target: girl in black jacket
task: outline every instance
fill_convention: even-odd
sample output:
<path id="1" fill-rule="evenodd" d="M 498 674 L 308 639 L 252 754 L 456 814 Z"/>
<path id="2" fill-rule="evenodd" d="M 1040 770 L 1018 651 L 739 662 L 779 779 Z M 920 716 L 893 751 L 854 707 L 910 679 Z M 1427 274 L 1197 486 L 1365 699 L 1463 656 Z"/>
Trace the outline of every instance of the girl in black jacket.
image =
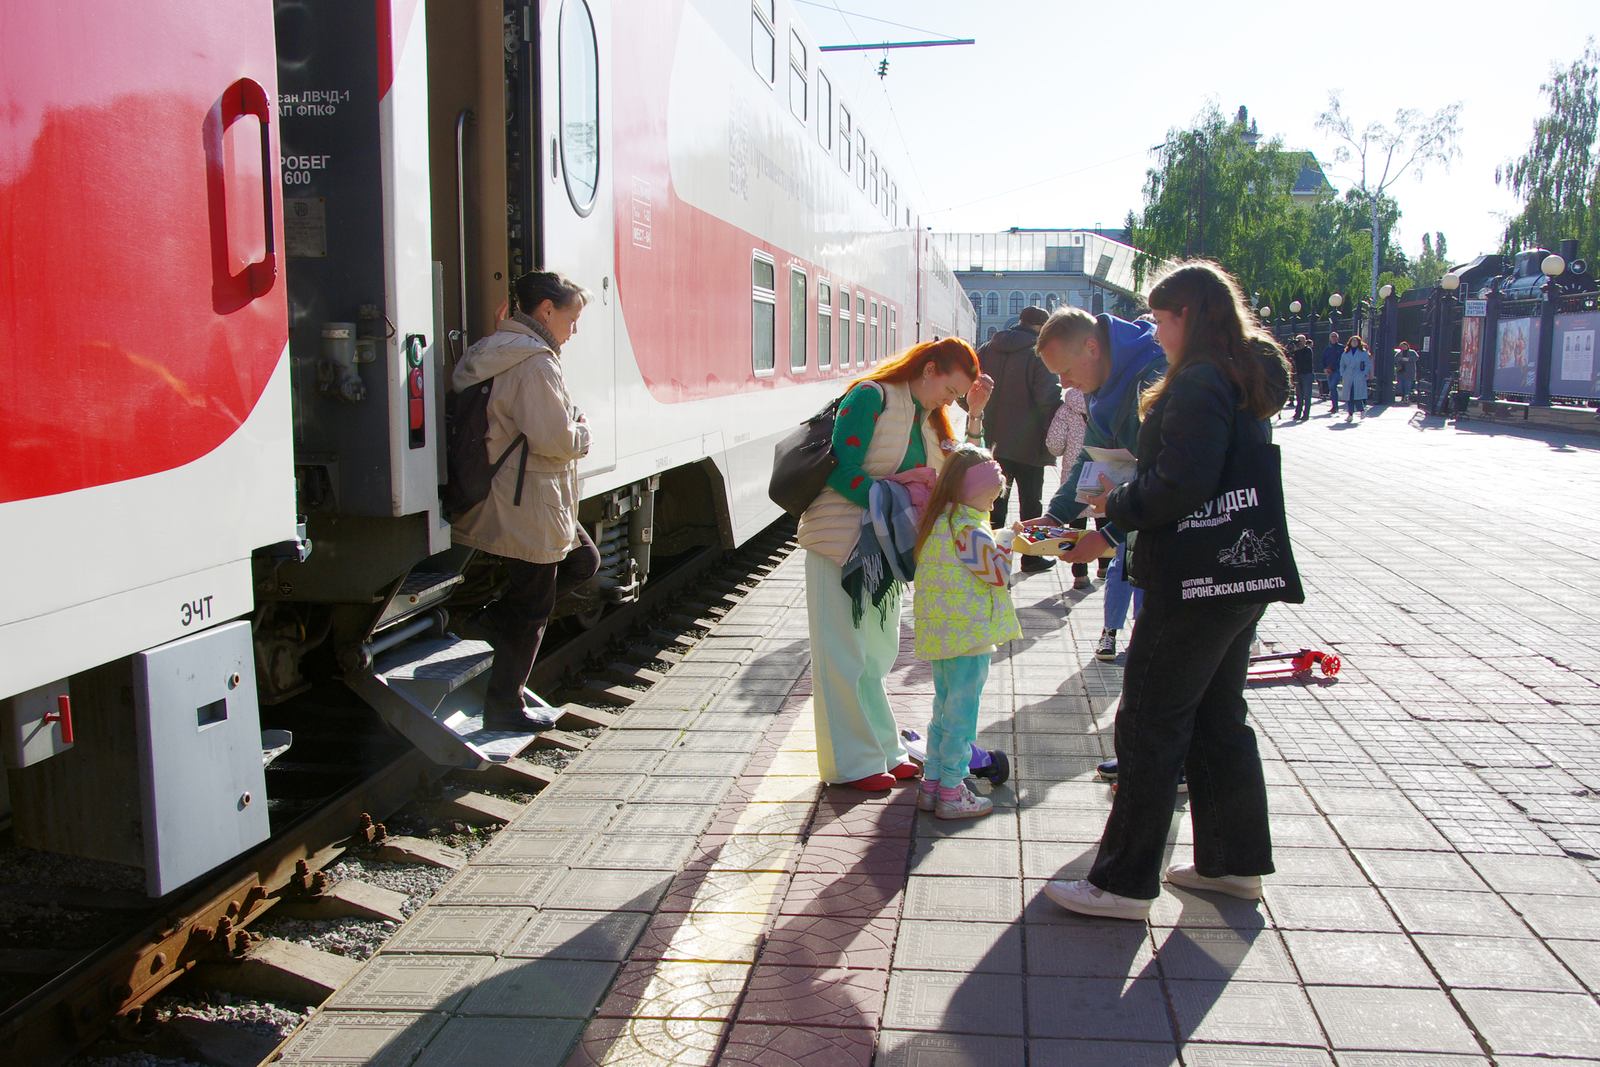
<path id="1" fill-rule="evenodd" d="M 1238 419 L 1241 442 L 1261 442 L 1271 437 L 1267 418 L 1282 407 L 1288 390 L 1289 367 L 1276 343 L 1257 327 L 1236 281 L 1210 261 L 1178 264 L 1154 286 L 1148 299 L 1171 367 L 1165 378 L 1143 394 L 1135 480 L 1109 490 L 1104 507 L 1112 537 L 1136 530 L 1129 554 L 1129 580 L 1145 589 L 1144 608 L 1130 643 L 1115 730 L 1119 785 L 1088 880 L 1049 882 L 1044 893 L 1069 911 L 1143 920 L 1159 891 L 1160 867 L 1181 771 L 1187 773 L 1196 863 L 1169 867 L 1165 878 L 1174 884 L 1258 900 L 1262 876 L 1273 871 L 1263 771 L 1243 692 L 1253 635 L 1265 605 L 1179 600 L 1159 583 L 1165 550 L 1179 522 L 1214 496 Z"/>

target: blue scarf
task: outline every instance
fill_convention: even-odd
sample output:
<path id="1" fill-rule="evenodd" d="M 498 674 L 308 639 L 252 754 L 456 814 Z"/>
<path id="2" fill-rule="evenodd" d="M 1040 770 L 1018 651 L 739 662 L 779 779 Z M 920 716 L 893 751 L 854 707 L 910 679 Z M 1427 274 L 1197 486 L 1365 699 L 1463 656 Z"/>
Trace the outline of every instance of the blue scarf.
<path id="1" fill-rule="evenodd" d="M 869 505 L 863 514 L 858 541 L 843 569 L 841 584 L 851 599 L 853 622 L 859 627 L 869 601 L 880 612 L 880 619 L 886 618 L 890 594 L 899 595 L 899 584 L 913 581 L 915 569 L 916 518 L 908 489 L 902 484 L 886 479 L 877 479 L 869 491 Z"/>

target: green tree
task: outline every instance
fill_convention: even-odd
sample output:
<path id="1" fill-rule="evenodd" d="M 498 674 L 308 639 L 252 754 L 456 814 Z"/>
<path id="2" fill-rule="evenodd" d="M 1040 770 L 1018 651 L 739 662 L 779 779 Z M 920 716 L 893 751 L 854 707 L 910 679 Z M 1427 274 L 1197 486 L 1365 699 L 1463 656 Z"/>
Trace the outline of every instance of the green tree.
<path id="1" fill-rule="evenodd" d="M 1351 159 L 1358 164 L 1358 174 L 1350 190 L 1366 209 L 1368 229 L 1368 298 L 1375 307 L 1383 269 L 1385 229 L 1383 219 L 1387 191 L 1413 167 L 1420 173 L 1430 162 L 1447 166 L 1458 154 L 1461 104 L 1448 105 L 1428 117 L 1413 109 L 1397 109 L 1392 127 L 1374 121 L 1358 129 L 1353 118 L 1344 111 L 1338 93 L 1330 93 L 1329 106 L 1317 119 L 1317 126 L 1341 142 L 1334 159 L 1340 163 Z"/>
<path id="2" fill-rule="evenodd" d="M 1142 212 L 1129 217 L 1133 245 L 1143 251 L 1134 266 L 1140 282 L 1164 260 L 1199 255 L 1215 259 L 1238 277 L 1249 292 L 1270 293 L 1290 287 L 1298 271 L 1297 252 L 1305 238 L 1307 221 L 1289 196 L 1300 166 L 1301 154 L 1285 152 L 1277 139 L 1259 145 L 1252 127 L 1226 117 L 1213 104 L 1200 114 L 1189 128 L 1172 130 L 1159 150 L 1157 165 L 1147 172 Z"/>
<path id="3" fill-rule="evenodd" d="M 1448 256 L 1446 237 L 1441 231 L 1431 235 L 1424 233 L 1422 237 L 1422 250 L 1420 256 L 1412 262 L 1409 274 L 1412 284 L 1419 287 L 1436 285 L 1441 277 L 1449 270 L 1452 265 Z"/>
<path id="4" fill-rule="evenodd" d="M 1552 68 L 1552 78 L 1541 86 L 1550 103 L 1549 113 L 1536 122 L 1531 142 L 1523 155 L 1497 169 L 1496 180 L 1525 201 L 1522 211 L 1509 220 L 1504 239 L 1504 251 L 1513 252 L 1528 247 L 1556 248 L 1561 239 L 1578 239 L 1582 251 L 1592 257 L 1600 246 L 1600 154 L 1596 144 L 1600 129 L 1600 53 L 1591 37 L 1580 57 L 1564 70 Z"/>

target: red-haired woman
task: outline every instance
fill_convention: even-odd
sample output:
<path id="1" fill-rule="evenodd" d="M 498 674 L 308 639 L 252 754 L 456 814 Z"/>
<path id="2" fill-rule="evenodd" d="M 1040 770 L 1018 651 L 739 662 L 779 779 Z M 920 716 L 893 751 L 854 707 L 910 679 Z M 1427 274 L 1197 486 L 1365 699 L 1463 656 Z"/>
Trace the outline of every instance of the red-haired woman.
<path id="1" fill-rule="evenodd" d="M 883 683 L 899 652 L 900 591 L 891 592 L 881 610 L 853 611 L 852 598 L 842 585 L 843 569 L 855 547 L 874 480 L 922 466 L 940 467 L 945 451 L 956 443 L 947 408 L 962 396 L 968 398 L 968 437 L 979 440 L 992 383 L 981 374 L 975 350 L 964 340 L 947 338 L 917 345 L 853 383 L 840 405 L 832 443 L 839 463 L 823 491 L 799 520 L 799 543 L 806 551 L 807 604 L 812 650 L 813 696 L 820 778 L 870 791 L 887 790 L 897 779 L 913 777 Z"/>

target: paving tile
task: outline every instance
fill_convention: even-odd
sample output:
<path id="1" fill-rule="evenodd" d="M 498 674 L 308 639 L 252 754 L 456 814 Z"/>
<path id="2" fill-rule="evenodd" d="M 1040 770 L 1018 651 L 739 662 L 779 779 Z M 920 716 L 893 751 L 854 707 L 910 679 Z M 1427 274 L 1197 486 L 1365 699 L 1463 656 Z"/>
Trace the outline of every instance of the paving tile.
<path id="1" fill-rule="evenodd" d="M 1276 933 L 1269 930 L 1240 930 L 1196 927 L 1179 929 L 1159 929 L 1156 947 L 1162 975 L 1171 979 L 1295 982 L 1299 977 Z"/>
<path id="2" fill-rule="evenodd" d="M 607 834 L 597 838 L 581 855 L 568 861 L 570 866 L 601 869 L 676 871 L 689 857 L 695 846 L 695 838 L 687 835 L 639 834 Z"/>
<path id="3" fill-rule="evenodd" d="M 717 1049 L 729 1027 L 727 1021 L 703 1019 L 613 1019 L 599 1018 L 589 1024 L 567 1063 L 567 1067 L 710 1067 L 715 1061 Z"/>
<path id="4" fill-rule="evenodd" d="M 624 801 L 630 798 L 648 781 L 648 777 L 641 773 L 609 774 L 573 774 L 561 773 L 553 783 L 539 793 L 538 803 L 586 801 Z"/>
<path id="5" fill-rule="evenodd" d="M 1482 854 L 1473 854 L 1467 859 L 1491 887 L 1502 893 L 1552 895 L 1576 897 L 1600 897 L 1600 881 L 1575 860 L 1563 857 L 1517 856 Z"/>
<path id="6" fill-rule="evenodd" d="M 1311 984 L 1437 988 L 1438 983 L 1426 963 L 1413 946 L 1411 939 L 1402 934 L 1289 930 L 1283 932 L 1283 937 L 1304 982 Z"/>
<path id="7" fill-rule="evenodd" d="M 653 776 L 670 777 L 702 777 L 709 776 L 728 777 L 737 772 L 737 760 L 730 760 L 729 754 L 696 750 L 675 749 L 665 754 L 655 765 L 650 772 Z"/>
<path id="8" fill-rule="evenodd" d="M 1027 967 L 1030 974 L 1078 977 L 1129 977 L 1154 972 L 1150 928 L 1143 924 L 1106 921 L 1079 921 L 1056 924 L 1029 925 L 1025 932 Z"/>
<path id="9" fill-rule="evenodd" d="M 913 875 L 907 879 L 903 916 L 906 920 L 923 919 L 981 922 L 1013 922 L 1021 917 L 1021 905 L 1018 881 L 1004 878 L 988 878 L 953 876 L 925 877 Z"/>
<path id="10" fill-rule="evenodd" d="M 876 1030 L 882 1015 L 888 972 L 853 969 L 811 969 L 759 964 L 752 973 L 736 1020 L 740 1022 L 787 1023 L 799 1026 L 819 1026 Z"/>
<path id="11" fill-rule="evenodd" d="M 1436 990 L 1410 989 L 1309 986 L 1305 989 L 1315 1007 L 1335 1049 L 1363 1049 L 1396 1052 L 1434 1052 L 1475 1054 L 1482 1050 L 1444 993 Z"/>
<path id="12" fill-rule="evenodd" d="M 1267 1043 L 1321 1047 L 1324 1035 L 1302 989 L 1295 984 L 1264 982 L 1168 981 L 1168 986 L 1181 1040 L 1249 1044 Z"/>
<path id="13" fill-rule="evenodd" d="M 650 834 L 655 833 L 696 836 L 706 829 L 714 813 L 701 807 L 689 805 L 654 805 L 629 803 L 620 809 L 606 828 L 607 834 Z"/>
<path id="14" fill-rule="evenodd" d="M 1022 853 L 1023 871 L 1026 878 L 1076 880 L 1086 878 L 1098 851 L 1098 844 L 1077 844 L 1047 841 L 1022 841 Z"/>
<path id="15" fill-rule="evenodd" d="M 1354 852 L 1355 857 L 1379 887 L 1467 891 L 1481 891 L 1487 888 L 1466 860 L 1457 855 L 1447 853 L 1371 850 L 1361 849 Z"/>
<path id="16" fill-rule="evenodd" d="M 582 1031 L 583 1023 L 577 1020 L 534 1018 L 452 1018 L 417 1060 L 417 1067 L 476 1067 L 480 1065 L 514 1063 L 531 1067 L 560 1067 Z"/>
<path id="17" fill-rule="evenodd" d="M 1028 1027 L 1030 1037 L 1086 1038 L 1122 1041 L 1146 1041 L 1164 1036 L 1171 1039 L 1172 1031 L 1159 981 L 1154 978 L 1095 978 L 1030 976 L 1027 985 Z"/>
<path id="18" fill-rule="evenodd" d="M 575 861 L 596 839 L 594 835 L 566 832 L 515 832 L 503 831 L 495 834 L 491 841 L 471 859 L 472 865 L 566 865 Z"/>
<path id="19" fill-rule="evenodd" d="M 857 838 L 834 836 L 819 836 L 807 840 L 796 864 L 797 872 L 808 874 L 903 875 L 907 869 L 909 842 L 895 838 Z"/>
<path id="20" fill-rule="evenodd" d="M 1374 889 L 1357 887 L 1310 887 L 1274 886 L 1268 892 L 1268 904 L 1276 924 L 1284 929 L 1299 929 L 1345 931 L 1397 932 L 1401 929 L 1382 898 Z"/>
<path id="21" fill-rule="evenodd" d="M 1365 873 L 1348 852 L 1338 849 L 1298 848 L 1274 847 L 1272 856 L 1275 872 L 1267 880 L 1268 886 L 1367 886 L 1369 881 Z"/>
<path id="22" fill-rule="evenodd" d="M 1457 935 L 1420 935 L 1415 941 L 1445 984 L 1449 987 L 1582 993 L 1583 989 L 1556 957 L 1536 939 Z"/>
<path id="23" fill-rule="evenodd" d="M 750 967 L 744 964 L 655 961 L 635 961 L 625 965 L 612 990 L 600 1007 L 600 1017 L 618 1018 L 729 1019 L 749 977 Z"/>
<path id="24" fill-rule="evenodd" d="M 509 907 L 462 907 L 428 906 L 415 913 L 383 947 L 383 951 L 393 953 L 496 954 L 524 926 L 534 913 L 532 909 Z"/>
<path id="25" fill-rule="evenodd" d="M 922 920 L 901 922 L 895 949 L 894 966 L 896 970 L 905 969 L 970 972 L 1021 973 L 1023 960 L 1021 925 L 983 922 L 946 922 Z"/>
<path id="26" fill-rule="evenodd" d="M 801 842 L 799 838 L 768 836 L 706 836 L 695 845 L 692 854 L 682 866 L 685 871 L 700 870 L 759 871 L 787 872 L 796 868 L 801 852 Z"/>
<path id="27" fill-rule="evenodd" d="M 590 748 L 578 754 L 562 773 L 601 774 L 651 773 L 661 757 L 661 753 L 639 750 L 597 750 Z"/>
<path id="28" fill-rule="evenodd" d="M 770 918 L 764 914 L 702 912 L 661 914 L 652 919 L 630 955 L 634 960 L 653 960 L 754 963 Z"/>
<path id="29" fill-rule="evenodd" d="M 652 776 L 638 790 L 633 799 L 642 803 L 717 805 L 732 787 L 734 777 L 694 776 Z"/>
<path id="30" fill-rule="evenodd" d="M 295 1036 L 279 1063 L 290 1065 L 315 1065 L 319 1067 L 403 1067 L 413 1062 L 416 1055 L 444 1024 L 448 1016 L 441 1013 L 357 1012 L 323 1010 L 316 1013 Z"/>
<path id="31" fill-rule="evenodd" d="M 753 1067 L 867 1067 L 872 1062 L 874 1049 L 873 1033 L 858 1029 L 830 1029 L 792 1025 L 776 1025 L 736 1022 L 718 1062 L 726 1067 L 749 1065 Z"/>
<path id="32" fill-rule="evenodd" d="M 811 829 L 812 835 L 839 836 L 892 837 L 901 838 L 909 836 L 917 813 L 912 803 L 891 803 L 873 799 L 841 801 L 827 795 L 817 806 Z"/>
<path id="33" fill-rule="evenodd" d="M 1019 1038 L 904 1031 L 885 1029 L 879 1034 L 876 1067 L 1025 1067 L 1024 1042 Z"/>
<path id="34" fill-rule="evenodd" d="M 763 963 L 815 968 L 841 967 L 848 968 L 887 969 L 890 965 L 897 925 L 894 917 L 782 915 L 776 920 L 768 933 L 760 958 Z"/>
<path id="35" fill-rule="evenodd" d="M 1525 1055 L 1595 1057 L 1600 1050 L 1600 1010 L 1590 996 L 1549 993 L 1462 990 L 1455 994 L 1462 1009 L 1495 1055 Z"/>
<path id="36" fill-rule="evenodd" d="M 553 800 L 547 802 L 537 800 L 531 804 L 508 825 L 505 830 L 515 832 L 544 831 L 593 832 L 605 827 L 615 814 L 618 804 L 606 801 Z"/>
<path id="37" fill-rule="evenodd" d="M 614 962 L 565 959 L 518 959 L 503 959 L 480 978 L 457 1010 L 463 1015 L 519 1016 L 579 1019 L 587 1019 L 617 972 L 619 966 Z"/>
<path id="38" fill-rule="evenodd" d="M 683 873 L 674 878 L 659 910 L 663 912 L 705 912 L 770 914 L 786 889 L 787 877 L 777 872 L 755 871 L 696 870 Z"/>
<path id="39" fill-rule="evenodd" d="M 655 730 L 671 730 L 680 731 L 691 725 L 702 713 L 693 710 L 641 708 L 635 707 L 624 713 L 614 725 L 615 729 L 636 730 L 642 729 Z"/>
<path id="40" fill-rule="evenodd" d="M 1491 1060 L 1481 1056 L 1424 1053 L 1368 1052 L 1341 1050 L 1338 1054 L 1339 1067 L 1490 1067 Z M 1553 1067 L 1552 1061 L 1540 1060 L 1542 1067 Z M 1508 1062 L 1503 1059 L 1499 1062 L 1504 1065 Z"/>
<path id="41" fill-rule="evenodd" d="M 619 961 L 627 958 L 630 949 L 648 923 L 648 915 L 635 912 L 604 912 L 545 908 L 541 910 L 506 948 L 503 955 L 517 957 L 545 957 L 565 959 Z"/>
<path id="42" fill-rule="evenodd" d="M 904 877 L 897 875 L 843 875 L 795 874 L 780 909 L 781 914 L 788 916 L 893 916 L 899 913 Z"/>
<path id="43" fill-rule="evenodd" d="M 685 732 L 675 751 L 712 752 L 730 754 L 747 754 L 753 752 L 763 735 L 761 730 L 721 729 L 694 729 Z M 706 726 L 711 723 L 703 717 L 699 725 Z"/>
<path id="44" fill-rule="evenodd" d="M 361 971 L 327 1001 L 327 1008 L 357 1011 L 391 1010 L 400 1011 L 421 1011 L 450 1010 L 456 1006 L 471 986 L 486 972 L 492 961 L 482 956 L 406 955 L 380 955 L 367 962 Z"/>
<path id="45" fill-rule="evenodd" d="M 728 836 L 752 835 L 801 837 L 813 816 L 813 805 L 806 803 L 754 803 L 740 805 L 732 811 L 726 805 L 713 814 L 707 830 L 710 834 Z"/>
<path id="46" fill-rule="evenodd" d="M 1527 927 L 1499 897 L 1491 893 L 1470 893 L 1414 889 L 1387 889 L 1382 892 L 1409 933 L 1480 934 L 1503 937 L 1527 937 Z"/>
<path id="47" fill-rule="evenodd" d="M 1506 900 L 1540 936 L 1548 938 L 1564 938 L 1600 941 L 1600 907 L 1593 898 L 1586 897 L 1512 894 L 1506 896 Z"/>
<path id="48" fill-rule="evenodd" d="M 916 821 L 916 835 L 919 840 L 927 838 L 984 838 L 1017 841 L 1020 835 L 1018 815 L 1013 809 L 997 809 L 991 814 L 982 818 L 954 820 L 939 820 L 931 813 L 921 813 Z"/>
<path id="49" fill-rule="evenodd" d="M 1572 969 L 1592 993 L 1600 994 L 1600 942 L 1556 939 L 1546 941 L 1547 947 Z"/>
<path id="50" fill-rule="evenodd" d="M 611 911 L 649 911 L 655 908 L 667 888 L 671 876 L 669 872 L 657 870 L 572 869 L 564 873 L 550 888 L 546 900 L 550 906 L 582 910 Z"/>
<path id="51" fill-rule="evenodd" d="M 1339 836 L 1348 847 L 1357 848 L 1451 851 L 1451 844 L 1422 816 L 1356 815 L 1332 815 L 1328 816 Z"/>
<path id="52" fill-rule="evenodd" d="M 1259 902 L 1244 900 L 1216 893 L 1193 892 L 1164 884 L 1161 892 L 1152 905 L 1150 921 L 1155 926 L 1183 927 L 1224 927 L 1241 930 L 1254 930 L 1266 926 L 1266 910 Z M 1269 890 L 1269 899 L 1276 892 Z"/>
<path id="53" fill-rule="evenodd" d="M 737 778 L 728 798 L 748 803 L 791 802 L 813 802 L 822 795 L 823 787 L 819 781 L 799 777 L 760 776 Z"/>
<path id="54" fill-rule="evenodd" d="M 1024 840 L 1095 843 L 1099 841 L 1105 825 L 1106 813 L 1098 811 L 1084 811 L 1077 809 L 1037 806 L 1021 810 L 1021 835 Z"/>
<path id="55" fill-rule="evenodd" d="M 456 875 L 433 899 L 433 904 L 538 906 L 546 900 L 557 878 L 562 875 L 564 868 L 551 866 L 515 865 L 487 866 L 468 867 Z"/>
<path id="56" fill-rule="evenodd" d="M 1034 1039 L 1028 1042 L 1029 1067 L 1079 1067 L 1090 1064 L 1100 1067 L 1178 1067 L 1180 1061 L 1177 1047 L 1171 1044 L 1142 1041 L 1106 1041 L 1055 1039 Z"/>
<path id="57" fill-rule="evenodd" d="M 993 974 L 955 974 L 927 971 L 894 971 L 890 977 L 884 1020 L 885 1028 L 934 1031 L 944 1034 L 982 1034 L 1002 1036 L 1020 1036 L 1024 1033 L 1023 1010 L 1023 981 L 1020 976 Z"/>
<path id="58" fill-rule="evenodd" d="M 1321 816 L 1273 815 L 1271 819 L 1271 831 L 1274 846 L 1287 847 L 1332 848 L 1343 847 L 1327 823 Z"/>
<path id="59" fill-rule="evenodd" d="M 995 839 L 965 838 L 934 838 L 917 841 L 912 853 L 909 871 L 914 875 L 969 875 L 1016 879 L 1020 873 L 1019 849 L 1015 842 Z"/>
<path id="60" fill-rule="evenodd" d="M 1323 1049 L 1274 1045 L 1210 1044 L 1191 1042 L 1183 1045 L 1182 1054 L 1186 1067 L 1246 1067 L 1251 1064 L 1266 1067 L 1330 1067 L 1334 1062 L 1330 1053 Z M 1419 1067 L 1408 1059 L 1405 1063 L 1395 1062 L 1390 1067 Z M 1341 1058 L 1341 1067 L 1345 1061 Z"/>

